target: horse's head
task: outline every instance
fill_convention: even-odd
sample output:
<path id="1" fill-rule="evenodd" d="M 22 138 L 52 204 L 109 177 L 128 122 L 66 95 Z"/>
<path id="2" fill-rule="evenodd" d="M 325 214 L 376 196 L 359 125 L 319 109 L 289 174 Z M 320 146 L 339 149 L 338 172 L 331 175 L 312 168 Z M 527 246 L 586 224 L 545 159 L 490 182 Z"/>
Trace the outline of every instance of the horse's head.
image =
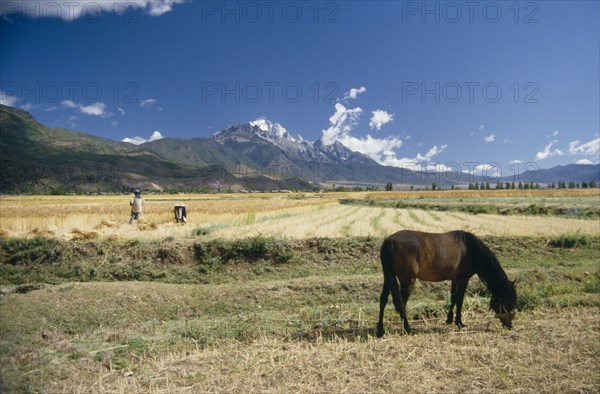
<path id="1" fill-rule="evenodd" d="M 517 297 L 515 287 L 515 281 L 511 281 L 506 279 L 502 287 L 498 293 L 491 298 L 490 303 L 490 307 L 496 314 L 496 318 L 497 316 L 506 328 L 512 328 L 512 321 L 515 315 L 514 310 L 516 309 Z"/>

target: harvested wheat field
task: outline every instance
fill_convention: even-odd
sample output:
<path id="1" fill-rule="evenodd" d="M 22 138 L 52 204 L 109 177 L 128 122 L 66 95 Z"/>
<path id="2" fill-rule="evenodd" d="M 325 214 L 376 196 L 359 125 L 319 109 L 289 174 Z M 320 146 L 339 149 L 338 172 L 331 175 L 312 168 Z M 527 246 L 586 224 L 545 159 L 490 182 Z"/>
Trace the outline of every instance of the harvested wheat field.
<path id="1" fill-rule="evenodd" d="M 432 199 L 428 197 L 398 200 L 349 193 L 343 194 L 148 196 L 144 221 L 128 226 L 128 196 L 92 197 L 2 197 L 0 210 L 0 392 L 86 393 L 90 392 L 139 393 L 204 392 L 492 392 L 600 392 L 600 222 L 597 215 L 598 198 L 594 195 L 523 196 Z M 402 335 L 402 323 L 390 301 L 385 316 L 385 337 L 375 339 L 382 279 L 379 251 L 383 237 L 402 228 L 436 232 L 463 228 L 479 235 L 494 252 L 511 280 L 517 279 L 517 313 L 512 330 L 504 329 L 489 308 L 490 293 L 476 275 L 470 280 L 462 313 L 466 329 L 444 324 L 450 300 L 448 283 L 417 282 L 406 310 L 415 335 Z M 171 207 L 181 200 L 189 206 L 188 224 L 174 224 Z"/>
<path id="2" fill-rule="evenodd" d="M 139 222 L 129 225 L 129 196 L 60 197 L 1 197 L 0 202 L 0 232 L 6 236 L 29 237 L 42 235 L 66 238 L 81 238 L 81 232 L 89 232 L 88 236 L 117 237 L 128 239 L 161 239 L 166 237 L 193 238 L 199 235 L 209 239 L 235 239 L 240 237 L 273 236 L 300 239 L 314 237 L 380 236 L 404 229 L 437 232 L 463 228 L 481 235 L 516 235 L 529 236 L 575 232 L 590 234 L 600 234 L 600 194 L 595 190 L 516 191 L 492 191 L 486 200 L 484 191 L 427 192 L 329 193 L 222 195 L 165 195 L 147 196 L 144 215 Z M 568 213 L 557 216 L 548 211 L 506 214 L 506 210 L 521 206 L 546 207 Z M 176 224 L 173 215 L 173 206 L 181 201 L 188 205 L 188 221 L 186 225 Z M 476 214 L 451 209 L 466 204 L 482 209 Z M 339 204 L 349 198 L 371 204 Z M 388 204 L 379 205 L 381 201 L 402 201 L 398 207 Z M 490 205 L 499 207 L 500 213 L 488 213 Z"/>

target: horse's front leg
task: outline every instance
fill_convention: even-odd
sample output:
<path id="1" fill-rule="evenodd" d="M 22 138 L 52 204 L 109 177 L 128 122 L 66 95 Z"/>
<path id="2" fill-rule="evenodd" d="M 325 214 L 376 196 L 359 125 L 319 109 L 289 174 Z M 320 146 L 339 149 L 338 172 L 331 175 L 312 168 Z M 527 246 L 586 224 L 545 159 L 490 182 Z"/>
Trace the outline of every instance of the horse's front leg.
<path id="1" fill-rule="evenodd" d="M 450 325 L 453 321 L 453 309 L 456 304 L 456 283 L 453 279 L 453 281 L 451 281 L 451 301 L 448 313 L 446 323 Z"/>
<path id="2" fill-rule="evenodd" d="M 461 316 L 464 297 L 468 282 L 468 280 L 464 281 L 465 280 L 457 281 L 456 290 L 456 315 L 455 324 L 460 328 L 466 327 L 462 322 Z"/>

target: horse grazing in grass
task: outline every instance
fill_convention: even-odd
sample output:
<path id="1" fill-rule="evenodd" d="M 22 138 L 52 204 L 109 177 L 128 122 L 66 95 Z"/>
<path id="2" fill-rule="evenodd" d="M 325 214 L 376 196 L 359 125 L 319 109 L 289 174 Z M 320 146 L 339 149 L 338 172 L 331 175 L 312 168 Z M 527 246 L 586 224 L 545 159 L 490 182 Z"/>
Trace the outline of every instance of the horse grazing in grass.
<path id="1" fill-rule="evenodd" d="M 490 307 L 505 327 L 511 329 L 517 298 L 514 282 L 509 280 L 494 254 L 479 238 L 469 232 L 455 231 L 439 234 L 405 230 L 389 236 L 383 243 L 380 254 L 384 277 L 384 284 L 380 299 L 380 309 L 377 330 L 378 338 L 384 335 L 383 322 L 384 310 L 391 292 L 395 308 L 403 320 L 405 333 L 411 333 L 406 313 L 406 306 L 415 280 L 432 281 L 451 280 L 451 302 L 446 322 L 450 325 L 453 321 L 453 309 L 456 304 L 456 313 L 455 324 L 460 328 L 464 327 L 461 318 L 462 304 L 469 279 L 476 273 L 491 293 Z"/>

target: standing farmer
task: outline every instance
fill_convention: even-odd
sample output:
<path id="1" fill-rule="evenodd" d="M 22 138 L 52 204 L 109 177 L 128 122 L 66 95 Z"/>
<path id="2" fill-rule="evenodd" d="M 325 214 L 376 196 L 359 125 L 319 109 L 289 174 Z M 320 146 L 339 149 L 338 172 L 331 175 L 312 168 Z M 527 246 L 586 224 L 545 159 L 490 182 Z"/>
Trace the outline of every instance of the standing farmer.
<path id="1" fill-rule="evenodd" d="M 131 217 L 129 222 L 130 226 L 134 220 L 138 220 L 141 216 L 143 211 L 144 199 L 142 198 L 140 190 L 137 189 L 133 191 L 134 193 L 134 198 L 130 201 L 131 211 Z"/>

